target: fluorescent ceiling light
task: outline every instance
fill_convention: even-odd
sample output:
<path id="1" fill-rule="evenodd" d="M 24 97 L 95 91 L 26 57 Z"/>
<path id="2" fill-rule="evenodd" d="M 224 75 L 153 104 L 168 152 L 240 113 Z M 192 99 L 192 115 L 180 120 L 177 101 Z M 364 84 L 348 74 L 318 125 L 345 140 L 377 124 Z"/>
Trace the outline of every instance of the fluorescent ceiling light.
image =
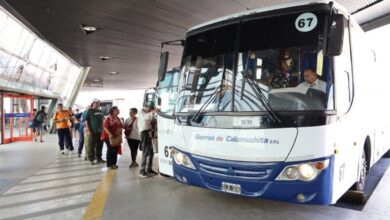
<path id="1" fill-rule="evenodd" d="M 99 60 L 100 59 L 103 61 L 108 60 L 113 58 L 114 57 L 106 56 L 99 56 Z"/>
<path id="2" fill-rule="evenodd" d="M 88 35 L 102 29 L 102 28 L 97 27 L 90 25 L 84 24 L 80 24 L 82 29 L 86 35 Z"/>
<path id="3" fill-rule="evenodd" d="M 96 27 L 90 26 L 83 26 L 83 29 L 87 31 L 95 31 L 98 29 Z"/>
<path id="4" fill-rule="evenodd" d="M 120 73 L 118 72 L 112 71 L 114 72 L 111 72 L 108 74 L 113 75 L 118 75 Z"/>
<path id="5" fill-rule="evenodd" d="M 102 80 L 98 79 L 93 79 L 94 82 L 100 82 Z"/>

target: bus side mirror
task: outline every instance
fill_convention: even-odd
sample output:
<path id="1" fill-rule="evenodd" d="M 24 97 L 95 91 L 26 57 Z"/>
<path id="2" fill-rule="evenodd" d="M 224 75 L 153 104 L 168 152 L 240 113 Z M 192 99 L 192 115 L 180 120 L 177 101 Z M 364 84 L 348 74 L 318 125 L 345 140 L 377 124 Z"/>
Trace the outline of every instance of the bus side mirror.
<path id="1" fill-rule="evenodd" d="M 169 52 L 163 52 L 162 54 L 161 52 L 160 60 L 160 64 L 158 70 L 158 79 L 159 81 L 163 81 L 165 79 L 165 75 L 167 70 L 169 57 Z"/>
<path id="2" fill-rule="evenodd" d="M 330 26 L 328 35 L 328 39 L 326 51 L 326 55 L 331 56 L 337 56 L 341 54 L 342 52 L 344 36 L 344 30 L 346 26 L 346 19 L 343 15 L 339 14 L 333 14 L 330 20 Z"/>

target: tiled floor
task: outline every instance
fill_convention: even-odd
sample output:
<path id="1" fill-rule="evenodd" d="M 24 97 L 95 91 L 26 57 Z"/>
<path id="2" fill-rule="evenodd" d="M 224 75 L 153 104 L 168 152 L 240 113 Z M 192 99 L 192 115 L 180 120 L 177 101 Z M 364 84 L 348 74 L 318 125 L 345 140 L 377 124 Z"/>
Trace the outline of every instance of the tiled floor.
<path id="1" fill-rule="evenodd" d="M 390 169 L 385 175 L 372 196 L 362 211 L 358 211 L 331 206 L 315 206 L 297 205 L 272 201 L 253 199 L 213 192 L 208 190 L 182 185 L 169 178 L 158 176 L 152 178 L 144 179 L 138 177 L 138 169 L 128 169 L 130 158 L 127 143 L 124 148 L 124 154 L 119 160 L 119 169 L 115 171 L 108 197 L 105 206 L 102 218 L 107 220 L 120 219 L 251 219 L 380 219 L 390 219 L 390 200 L 389 193 Z M 45 143 L 22 142 L 9 145 L 0 145 L 0 219 L 70 219 L 75 220 L 82 219 L 102 177 L 106 175 L 106 169 L 104 164 L 93 166 L 75 155 L 59 155 L 55 136 L 48 136 Z"/>
<path id="2" fill-rule="evenodd" d="M 85 211 L 95 191 L 97 186 L 105 172 L 104 164 L 97 165 L 93 166 L 76 155 L 59 155 L 55 136 L 46 136 L 46 143 L 21 142 L 13 144 L 0 146 L 1 168 L 1 179 L 6 180 L 10 176 L 12 180 L 10 184 L 2 186 L 2 194 L 0 197 L 0 219 L 23 219 L 27 218 L 36 219 L 82 219 Z M 5 165 L 3 161 L 9 161 Z"/>

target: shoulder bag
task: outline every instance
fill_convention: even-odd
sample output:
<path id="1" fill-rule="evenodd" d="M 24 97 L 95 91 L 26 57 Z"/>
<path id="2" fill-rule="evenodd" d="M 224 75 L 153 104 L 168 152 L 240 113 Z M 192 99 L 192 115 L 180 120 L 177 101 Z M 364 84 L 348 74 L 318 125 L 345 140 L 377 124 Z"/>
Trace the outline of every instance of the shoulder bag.
<path id="1" fill-rule="evenodd" d="M 130 134 L 131 134 L 134 122 L 138 119 L 136 117 L 129 126 L 125 129 L 124 133 L 127 138 Z"/>

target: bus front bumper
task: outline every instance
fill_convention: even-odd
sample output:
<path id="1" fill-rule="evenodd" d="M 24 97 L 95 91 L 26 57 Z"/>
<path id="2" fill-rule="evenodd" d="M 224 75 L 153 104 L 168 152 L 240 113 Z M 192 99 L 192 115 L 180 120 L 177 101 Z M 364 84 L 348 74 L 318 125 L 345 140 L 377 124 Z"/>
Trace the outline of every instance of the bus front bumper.
<path id="1" fill-rule="evenodd" d="M 317 177 L 311 181 L 293 180 L 276 180 L 285 167 L 295 163 L 288 162 L 268 163 L 253 163 L 229 161 L 202 157 L 192 155 L 185 153 L 193 162 L 195 169 L 191 169 L 178 164 L 174 161 L 173 165 L 174 177 L 179 182 L 190 185 L 209 189 L 214 191 L 225 192 L 251 197 L 289 202 L 293 203 L 326 205 L 331 203 L 332 197 L 333 156 L 325 158 L 314 159 L 310 161 L 317 161 L 329 159 L 329 164 L 326 169 L 323 169 Z M 308 161 L 298 161 L 304 163 Z"/>

